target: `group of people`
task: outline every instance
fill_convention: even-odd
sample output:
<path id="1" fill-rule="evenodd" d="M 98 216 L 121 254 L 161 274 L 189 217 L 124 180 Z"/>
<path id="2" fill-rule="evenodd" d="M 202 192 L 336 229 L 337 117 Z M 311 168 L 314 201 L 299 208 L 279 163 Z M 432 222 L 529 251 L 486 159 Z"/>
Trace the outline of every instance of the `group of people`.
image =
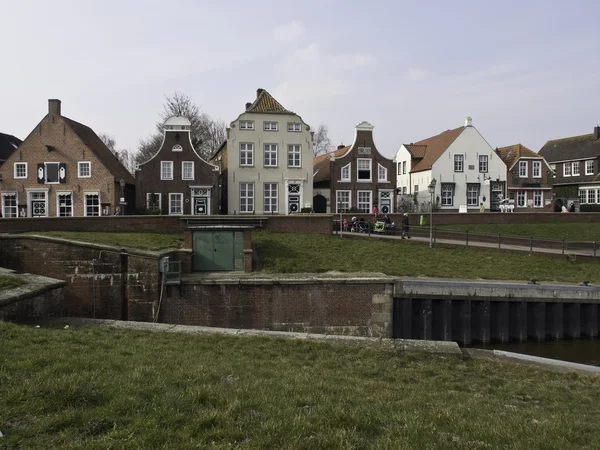
<path id="1" fill-rule="evenodd" d="M 345 232 L 365 232 L 368 230 L 366 222 L 364 218 L 357 219 L 356 216 L 352 216 L 350 224 L 347 218 L 344 218 L 342 225 Z M 388 214 L 384 214 L 384 216 L 380 217 L 376 207 L 373 208 L 375 222 L 374 231 L 389 231 L 394 228 L 395 224 L 391 219 Z M 409 217 L 407 213 L 403 213 L 402 219 L 401 238 L 404 239 L 410 239 L 409 230 L 410 230 Z"/>

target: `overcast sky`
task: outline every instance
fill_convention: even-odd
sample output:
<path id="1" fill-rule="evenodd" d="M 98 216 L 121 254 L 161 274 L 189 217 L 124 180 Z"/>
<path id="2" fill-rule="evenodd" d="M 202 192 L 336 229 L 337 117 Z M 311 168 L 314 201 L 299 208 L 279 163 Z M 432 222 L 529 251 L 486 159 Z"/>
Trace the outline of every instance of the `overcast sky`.
<path id="1" fill-rule="evenodd" d="M 494 1 L 330 1 L 324 0 L 284 1 L 101 1 L 18 1 L 0 0 L 3 19 L 0 31 L 3 64 L 0 77 L 0 132 L 26 137 L 47 112 L 47 98 L 61 99 L 63 115 L 115 137 L 118 148 L 136 150 L 140 139 L 152 134 L 166 95 L 179 91 L 188 95 L 209 115 L 231 122 L 244 110 L 245 103 L 254 99 L 257 87 L 266 89 L 287 108 L 299 113 L 310 126 L 328 125 L 333 145 L 352 143 L 355 125 L 364 119 L 374 125 L 375 142 L 380 152 L 391 158 L 402 143 L 410 143 L 462 125 L 467 115 L 493 148 L 520 143 L 536 151 L 549 139 L 591 133 L 600 119 L 600 7 L 594 0 Z"/>

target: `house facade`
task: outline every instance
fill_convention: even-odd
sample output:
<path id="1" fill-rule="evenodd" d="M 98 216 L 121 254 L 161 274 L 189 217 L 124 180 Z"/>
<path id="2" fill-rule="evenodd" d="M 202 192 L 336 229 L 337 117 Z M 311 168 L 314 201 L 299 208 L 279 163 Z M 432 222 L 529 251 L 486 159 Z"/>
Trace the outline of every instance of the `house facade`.
<path id="1" fill-rule="evenodd" d="M 397 190 L 401 199 L 413 202 L 419 209 L 431 203 L 431 195 L 427 189 L 434 178 L 436 183 L 433 202 L 441 211 L 479 211 L 482 203 L 485 210 L 495 211 L 499 210 L 499 201 L 506 196 L 506 166 L 499 156 L 473 125 L 471 117 L 467 117 L 463 127 L 445 131 L 435 136 L 414 143 L 401 145 L 394 159 L 397 176 Z"/>
<path id="2" fill-rule="evenodd" d="M 136 201 L 139 209 L 145 209 L 146 213 L 173 215 L 189 214 L 194 215 L 210 215 L 219 213 L 219 204 L 218 167 L 202 159 L 192 145 L 190 136 L 191 124 L 187 118 L 179 116 L 173 116 L 166 120 L 163 127 L 164 133 L 163 142 L 158 152 L 149 160 L 139 166 L 136 170 Z"/>
<path id="3" fill-rule="evenodd" d="M 318 212 L 342 212 L 355 211 L 370 215 L 375 205 L 381 213 L 395 213 L 394 196 L 396 178 L 394 162 L 380 154 L 376 147 L 373 137 L 373 125 L 367 122 L 361 122 L 355 126 L 355 137 L 352 145 L 345 147 L 340 146 L 335 152 L 315 158 L 314 163 L 314 176 L 318 179 L 314 189 L 327 200 L 327 211 Z M 315 205 L 322 204 L 323 200 L 315 196 Z"/>
<path id="4" fill-rule="evenodd" d="M 246 103 L 246 110 L 232 122 L 227 130 L 227 142 L 211 157 L 211 162 L 218 165 L 221 172 L 221 183 L 226 190 L 222 195 L 222 212 L 230 214 L 289 214 L 301 212 L 302 208 L 312 208 L 313 190 L 313 143 L 310 128 L 299 115 L 285 108 L 264 89 L 258 89 L 256 98 L 253 103 Z"/>
<path id="5" fill-rule="evenodd" d="M 530 209 L 549 212 L 553 211 L 552 187 L 554 179 L 553 171 L 541 155 L 520 144 L 499 148 L 495 150 L 507 167 L 507 198 L 514 200 L 514 211 Z"/>
<path id="6" fill-rule="evenodd" d="M 1 184 L 2 215 L 6 218 L 23 217 L 45 217 L 96 216 L 113 214 L 119 205 L 126 212 L 133 212 L 135 205 L 135 182 L 133 177 L 110 151 L 92 129 L 61 115 L 61 100 L 49 99 L 48 104 L 48 113 L 0 168 Z"/>
<path id="7" fill-rule="evenodd" d="M 600 126 L 596 125 L 593 129 L 593 133 L 584 135 L 552 140 L 548 141 L 539 152 L 546 160 L 554 172 L 554 190 L 555 210 L 559 210 L 563 205 L 567 206 L 574 201 L 578 201 L 581 209 L 591 211 L 600 211 Z"/>

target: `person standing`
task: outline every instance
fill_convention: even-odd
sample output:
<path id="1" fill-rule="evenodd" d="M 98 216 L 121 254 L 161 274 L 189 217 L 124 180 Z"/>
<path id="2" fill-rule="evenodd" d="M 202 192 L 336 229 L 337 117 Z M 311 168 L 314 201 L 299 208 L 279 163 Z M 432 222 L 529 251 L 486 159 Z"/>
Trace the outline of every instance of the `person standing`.
<path id="1" fill-rule="evenodd" d="M 372 212 L 374 216 L 374 219 L 377 220 L 379 211 L 378 210 L 377 205 L 374 205 L 372 209 Z"/>
<path id="2" fill-rule="evenodd" d="M 404 213 L 403 217 L 402 218 L 402 239 L 408 238 L 408 239 L 412 238 L 409 235 L 409 218 L 408 213 Z"/>

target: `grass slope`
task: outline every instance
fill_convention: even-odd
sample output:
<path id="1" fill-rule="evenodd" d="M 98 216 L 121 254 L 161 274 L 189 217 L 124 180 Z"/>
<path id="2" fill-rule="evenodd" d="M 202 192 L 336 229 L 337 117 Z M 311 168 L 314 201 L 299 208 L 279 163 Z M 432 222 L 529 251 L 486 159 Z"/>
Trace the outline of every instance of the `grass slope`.
<path id="1" fill-rule="evenodd" d="M 184 240 L 182 232 L 168 233 L 119 233 L 113 232 L 109 233 L 89 232 L 57 232 L 29 232 L 23 234 L 32 234 L 50 236 L 75 241 L 86 242 L 146 250 L 162 250 L 172 248 L 182 248 Z"/>
<path id="2" fill-rule="evenodd" d="M 0 442 L 2 448 L 61 448 L 65 449 L 158 448 L 279 448 L 302 449 L 331 448 L 526 448 L 563 449 L 600 448 L 600 378 L 559 374 L 511 364 L 426 355 L 332 346 L 323 343 L 255 338 L 169 334 L 90 327 L 72 327 L 68 329 L 38 329 L 0 322 L 0 429 L 5 435 Z"/>
<path id="3" fill-rule="evenodd" d="M 543 223 L 509 224 L 453 225 L 446 225 L 438 226 L 437 229 L 462 230 L 469 230 L 470 232 L 492 234 L 496 235 L 499 233 L 508 235 L 529 236 L 540 238 L 574 241 L 596 241 L 600 242 L 600 222 L 596 223 Z"/>

